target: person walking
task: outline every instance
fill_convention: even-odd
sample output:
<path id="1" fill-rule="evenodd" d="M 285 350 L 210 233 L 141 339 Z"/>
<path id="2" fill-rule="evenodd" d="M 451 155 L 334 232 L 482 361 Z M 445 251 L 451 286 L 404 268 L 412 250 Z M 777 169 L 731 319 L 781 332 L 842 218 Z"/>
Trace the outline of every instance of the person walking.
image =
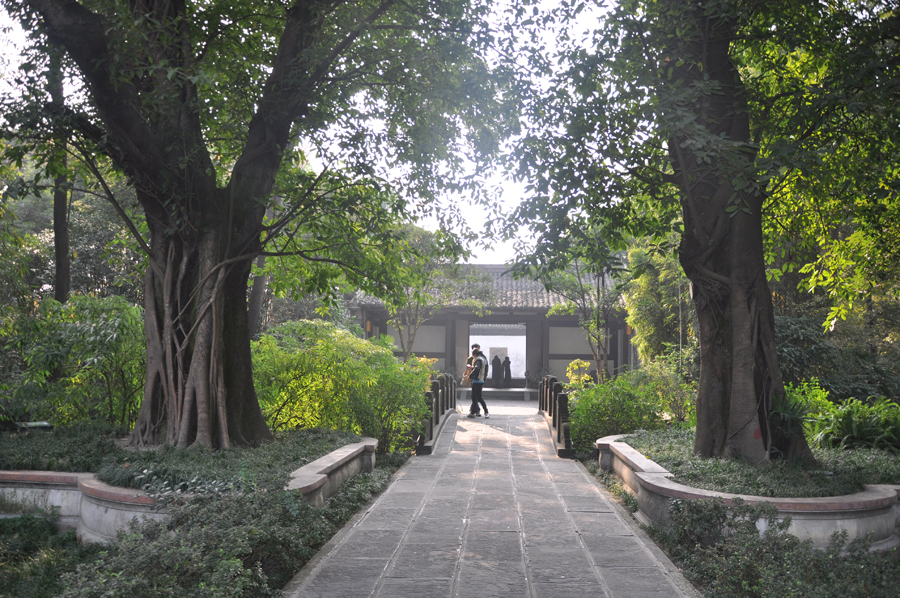
<path id="1" fill-rule="evenodd" d="M 493 388 L 499 388 L 501 384 L 503 376 L 502 363 L 498 355 L 496 355 L 491 362 L 491 376 L 493 380 Z"/>
<path id="2" fill-rule="evenodd" d="M 503 377 L 505 387 L 510 387 L 511 383 L 511 362 L 509 357 L 507 356 L 502 363 Z"/>
<path id="3" fill-rule="evenodd" d="M 481 417 L 480 407 L 483 407 L 485 419 L 489 418 L 488 410 L 483 398 L 482 393 L 488 368 L 488 363 L 486 358 L 482 352 L 478 349 L 474 349 L 473 354 L 474 360 L 470 376 L 472 383 L 472 403 L 468 417 L 469 418 Z"/>

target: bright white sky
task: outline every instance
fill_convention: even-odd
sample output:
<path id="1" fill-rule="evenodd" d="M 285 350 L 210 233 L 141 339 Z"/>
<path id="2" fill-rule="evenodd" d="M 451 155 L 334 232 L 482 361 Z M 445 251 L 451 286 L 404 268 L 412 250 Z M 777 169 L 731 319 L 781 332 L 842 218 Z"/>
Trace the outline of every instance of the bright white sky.
<path id="1" fill-rule="evenodd" d="M 19 62 L 19 50 L 25 46 L 26 37 L 16 23 L 10 20 L 4 11 L 0 10 L 0 92 L 8 91 Z M 473 247 L 469 263 L 478 264 L 503 264 L 512 260 L 515 255 L 513 241 L 491 243 L 488 247 Z M 516 207 L 523 197 L 525 185 L 495 177 L 489 182 L 501 189 L 499 197 L 499 208 L 506 214 Z M 573 24 L 573 38 L 595 26 L 603 8 L 597 6 L 583 12 L 578 22 Z M 485 216 L 481 208 L 472 210 L 463 210 L 470 228 L 478 233 L 482 229 Z M 421 226 L 434 230 L 438 225 L 433 221 L 420 221 Z M 547 41 L 548 45 L 554 45 L 552 32 L 548 32 Z M 547 0 L 548 6 L 556 6 L 555 0 Z M 602 0 L 598 0 L 597 4 L 602 4 Z"/>

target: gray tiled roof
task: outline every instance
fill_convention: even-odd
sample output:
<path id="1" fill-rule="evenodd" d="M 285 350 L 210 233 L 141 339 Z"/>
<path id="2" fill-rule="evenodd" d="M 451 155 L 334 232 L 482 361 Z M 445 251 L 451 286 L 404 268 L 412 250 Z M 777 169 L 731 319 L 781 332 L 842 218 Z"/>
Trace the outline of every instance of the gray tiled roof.
<path id="1" fill-rule="evenodd" d="M 554 305 L 563 301 L 561 297 L 554 293 L 548 293 L 540 282 L 526 279 L 515 279 L 510 275 L 506 273 L 507 267 L 502 265 L 479 265 L 478 267 L 490 273 L 493 278 L 494 301 L 492 307 L 498 309 L 513 309 L 548 310 Z"/>
<path id="2" fill-rule="evenodd" d="M 508 267 L 503 265 L 476 265 L 476 267 L 490 273 L 493 279 L 492 287 L 494 298 L 491 309 L 513 309 L 535 311 L 549 310 L 552 306 L 563 301 L 561 297 L 554 293 L 548 293 L 540 282 L 524 279 L 514 279 L 510 274 L 506 273 Z M 356 297 L 357 304 L 363 307 L 382 307 L 383 303 L 379 299 L 366 295 Z"/>

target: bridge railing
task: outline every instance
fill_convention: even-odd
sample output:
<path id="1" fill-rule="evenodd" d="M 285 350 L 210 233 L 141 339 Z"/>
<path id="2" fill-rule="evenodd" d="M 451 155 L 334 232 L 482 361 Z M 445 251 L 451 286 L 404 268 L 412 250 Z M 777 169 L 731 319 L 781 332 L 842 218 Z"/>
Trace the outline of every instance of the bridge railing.
<path id="1" fill-rule="evenodd" d="M 550 431 L 557 449 L 558 457 L 574 457 L 574 452 L 569 429 L 569 402 L 568 394 L 563 391 L 563 386 L 556 377 L 548 375 L 541 380 L 539 388 L 539 409 L 543 415 Z"/>
<path id="2" fill-rule="evenodd" d="M 440 432 L 441 427 L 447 413 L 456 409 L 456 381 L 450 374 L 442 373 L 434 376 L 431 382 L 431 389 L 424 394 L 425 403 L 429 410 L 429 414 L 423 422 L 423 428 L 417 439 L 416 446 L 416 455 L 423 455 L 431 454 L 434 442 Z"/>

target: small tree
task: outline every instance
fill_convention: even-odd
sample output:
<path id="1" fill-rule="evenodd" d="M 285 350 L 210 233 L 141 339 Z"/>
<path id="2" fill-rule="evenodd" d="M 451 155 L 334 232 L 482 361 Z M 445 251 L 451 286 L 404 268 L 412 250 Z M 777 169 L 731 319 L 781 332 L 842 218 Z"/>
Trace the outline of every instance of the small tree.
<path id="1" fill-rule="evenodd" d="M 446 239 L 439 233 L 432 233 L 410 225 L 406 229 L 406 240 L 416 253 L 410 268 L 410 280 L 403 288 L 401 301 L 388 305 L 389 316 L 388 322 L 398 331 L 403 360 L 408 361 L 412 353 L 418 329 L 448 305 L 467 306 L 480 315 L 492 301 L 492 275 L 474 266 L 456 263 L 460 253 L 456 247 L 446 245 Z"/>
<path id="2" fill-rule="evenodd" d="M 620 254 L 612 250 L 605 240 L 602 228 L 591 228 L 585 235 L 574 238 L 569 246 L 568 262 L 565 266 L 551 265 L 541 267 L 531 266 L 526 269 L 532 278 L 541 282 L 547 290 L 562 297 L 564 302 L 557 304 L 548 312 L 548 316 L 562 314 L 578 315 L 580 326 L 585 333 L 588 344 L 597 367 L 598 377 L 601 381 L 606 377 L 609 349 L 609 323 L 613 315 L 622 310 L 621 287 L 615 280 L 625 271 L 625 262 Z"/>

